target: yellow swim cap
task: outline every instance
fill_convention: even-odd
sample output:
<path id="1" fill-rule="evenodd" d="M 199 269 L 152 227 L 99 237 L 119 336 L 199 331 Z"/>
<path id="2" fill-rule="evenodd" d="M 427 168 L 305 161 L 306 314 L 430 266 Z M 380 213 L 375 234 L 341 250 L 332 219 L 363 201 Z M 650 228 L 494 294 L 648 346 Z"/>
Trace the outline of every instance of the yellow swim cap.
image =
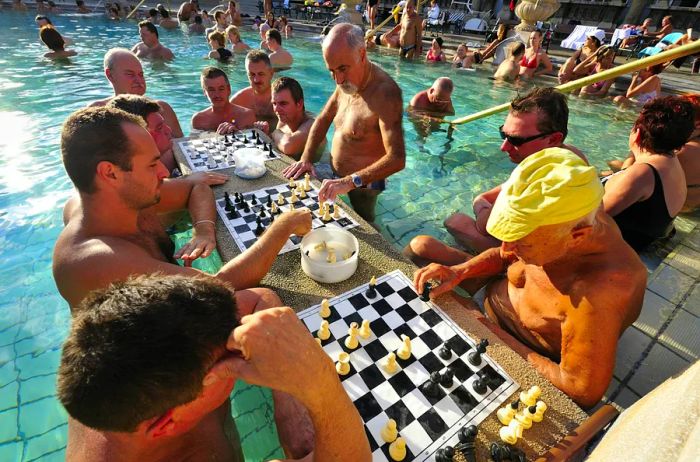
<path id="1" fill-rule="evenodd" d="M 581 218 L 600 206 L 604 191 L 594 167 L 588 166 L 580 157 L 568 150 L 561 148 L 548 148 L 527 157 L 515 168 L 510 177 L 504 184 L 491 212 L 486 229 L 491 235 L 505 242 L 513 242 L 526 236 L 541 226 L 563 223 Z"/>

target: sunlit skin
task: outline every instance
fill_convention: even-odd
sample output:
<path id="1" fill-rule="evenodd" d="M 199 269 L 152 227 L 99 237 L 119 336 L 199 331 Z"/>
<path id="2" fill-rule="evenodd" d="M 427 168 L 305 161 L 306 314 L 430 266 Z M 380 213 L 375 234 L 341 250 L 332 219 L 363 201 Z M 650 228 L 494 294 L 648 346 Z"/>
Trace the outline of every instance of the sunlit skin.
<path id="1" fill-rule="evenodd" d="M 168 170 L 171 171 L 177 167 L 172 150 L 172 131 L 168 125 L 160 112 L 152 112 L 146 116 L 147 129 L 155 142 L 158 149 L 161 154 L 161 160 Z"/>
<path id="2" fill-rule="evenodd" d="M 552 69 L 552 64 L 546 53 L 541 48 L 543 37 L 541 32 L 536 30 L 531 33 L 528 40 L 528 46 L 525 53 L 525 57 L 529 62 L 536 58 L 538 63 L 537 68 L 529 68 L 521 65 L 520 76 L 529 78 L 538 76 L 550 72 Z"/>
<path id="3" fill-rule="evenodd" d="M 246 69 L 250 86 L 239 91 L 231 99 L 231 103 L 253 110 L 258 121 L 267 121 L 273 129 L 277 122 L 271 102 L 271 90 L 270 86 L 274 72 L 272 68 L 267 66 L 265 62 L 251 62 L 246 59 Z"/>
<path id="4" fill-rule="evenodd" d="M 131 51 L 138 57 L 144 59 L 169 60 L 174 58 L 172 51 L 160 43 L 157 34 L 152 32 L 146 27 L 139 27 L 139 35 L 142 41 L 134 46 Z"/>
<path id="5" fill-rule="evenodd" d="M 230 133 L 245 128 L 251 128 L 255 120 L 255 115 L 253 111 L 235 104 L 229 102 L 231 91 L 230 85 L 222 75 L 214 78 L 202 79 L 202 86 L 204 93 L 211 105 L 211 107 L 197 113 L 192 117 L 192 125 L 194 129 L 209 131 L 216 131 L 221 134 Z"/>
<path id="6" fill-rule="evenodd" d="M 421 91 L 414 96 L 410 103 L 410 107 L 416 110 L 428 112 L 436 116 L 441 116 L 454 114 L 454 110 L 451 99 L 452 91 L 445 88 L 448 84 L 440 82 L 444 79 L 450 80 L 446 78 L 438 78 L 429 89 Z"/>

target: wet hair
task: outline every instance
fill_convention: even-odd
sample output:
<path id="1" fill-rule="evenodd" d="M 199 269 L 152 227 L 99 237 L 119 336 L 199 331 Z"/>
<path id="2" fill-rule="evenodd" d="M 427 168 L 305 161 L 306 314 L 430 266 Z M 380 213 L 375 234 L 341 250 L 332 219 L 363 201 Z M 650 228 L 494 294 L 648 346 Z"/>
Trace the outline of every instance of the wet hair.
<path id="1" fill-rule="evenodd" d="M 265 63 L 268 68 L 272 67 L 269 57 L 266 53 L 261 50 L 251 50 L 246 56 L 246 62 L 254 63 L 261 62 Z"/>
<path id="2" fill-rule="evenodd" d="M 240 42 L 241 38 L 240 32 L 237 26 L 233 25 L 229 25 L 226 29 L 225 32 L 227 37 L 233 33 Z"/>
<path id="3" fill-rule="evenodd" d="M 106 107 L 114 108 L 122 110 L 131 114 L 139 116 L 147 123 L 147 118 L 150 114 L 162 111 L 158 102 L 150 98 L 143 96 L 127 94 L 123 94 L 113 98 L 107 103 Z"/>
<path id="4" fill-rule="evenodd" d="M 651 75 L 656 75 L 662 72 L 666 68 L 665 63 L 661 63 L 651 66 L 649 66 L 649 71 L 653 74 Z"/>
<path id="5" fill-rule="evenodd" d="M 54 29 L 52 25 L 44 25 L 40 30 L 39 35 L 41 40 L 47 47 L 53 51 L 63 51 L 65 44 L 65 42 L 59 32 Z"/>
<path id="6" fill-rule="evenodd" d="M 209 34 L 207 38 L 210 41 L 214 40 L 218 43 L 220 47 L 224 47 L 225 45 L 226 40 L 224 34 L 218 31 L 214 31 Z"/>
<path id="7" fill-rule="evenodd" d="M 563 134 L 563 139 L 565 139 L 568 133 L 568 107 L 565 95 L 551 88 L 536 88 L 528 94 L 524 96 L 517 96 L 511 103 L 511 112 L 516 114 L 538 112 L 537 128 L 542 133 L 550 133 L 559 132 Z"/>
<path id="8" fill-rule="evenodd" d="M 214 17 L 217 22 L 221 17 L 225 16 L 225 13 L 222 11 L 216 11 Z"/>
<path id="9" fill-rule="evenodd" d="M 271 85 L 271 89 L 273 93 L 278 93 L 284 90 L 289 90 L 289 91 L 294 102 L 297 103 L 304 100 L 303 90 L 301 86 L 298 81 L 290 77 L 285 77 L 277 78 Z M 305 106 L 303 106 L 301 110 L 305 111 Z"/>
<path id="10" fill-rule="evenodd" d="M 273 29 L 270 29 L 266 32 L 268 39 L 272 39 L 276 41 L 281 47 L 282 43 L 282 38 L 280 33 L 277 29 L 271 28 Z"/>
<path id="11" fill-rule="evenodd" d="M 35 18 L 35 22 L 42 21 L 46 21 L 48 25 L 53 25 L 52 22 L 48 16 L 42 15 L 37 15 Z"/>
<path id="12" fill-rule="evenodd" d="M 651 100 L 644 105 L 634 125 L 633 129 L 639 130 L 640 136 L 638 144 L 641 149 L 655 153 L 671 155 L 685 144 L 694 130 L 695 112 L 692 103 L 683 97 L 675 96 L 668 96 Z"/>
<path id="13" fill-rule="evenodd" d="M 212 79 L 220 77 L 224 78 L 227 84 L 231 85 L 230 84 L 228 77 L 224 71 L 218 68 L 212 66 L 208 66 L 203 69 L 201 73 L 200 78 L 202 83 L 207 79 Z"/>
<path id="14" fill-rule="evenodd" d="M 64 167 L 69 177 L 78 191 L 89 194 L 95 192 L 94 179 L 97 165 L 101 162 L 106 161 L 118 166 L 122 171 L 131 171 L 132 146 L 123 127 L 124 124 L 131 123 L 146 128 L 146 124 L 141 118 L 119 109 L 104 107 L 93 107 L 79 110 L 71 114 L 62 126 L 61 139 L 61 150 Z"/>
<path id="15" fill-rule="evenodd" d="M 160 14 L 163 18 L 169 18 L 170 16 L 169 12 L 163 7 L 164 8 L 162 8 L 158 10 Z"/>
<path id="16" fill-rule="evenodd" d="M 526 48 L 525 44 L 521 41 L 517 41 L 510 45 L 510 50 L 511 56 L 517 56 L 521 55 L 525 52 Z"/>
<path id="17" fill-rule="evenodd" d="M 149 32 L 154 33 L 158 38 L 158 31 L 154 24 L 147 20 L 145 20 L 138 23 L 138 25 L 139 29 L 144 28 L 146 28 Z"/>
<path id="18" fill-rule="evenodd" d="M 171 275 L 153 274 L 114 283 L 105 289 L 94 291 L 80 304 L 63 347 L 57 382 L 57 396 L 70 415 L 82 424 L 101 431 L 134 432 L 142 422 L 162 415 L 169 410 L 194 400 L 201 393 L 204 378 L 225 347 L 230 332 L 238 325 L 236 305 L 231 291 L 222 283 L 213 278 L 197 278 Z"/>
<path id="19" fill-rule="evenodd" d="M 157 17 L 158 15 L 158 10 L 154 8 L 150 8 L 148 12 L 149 17 Z"/>
<path id="20" fill-rule="evenodd" d="M 199 15 L 195 15 L 194 19 L 194 23 L 197 24 L 202 24 L 202 17 Z"/>
<path id="21" fill-rule="evenodd" d="M 443 41 L 442 37 L 437 37 L 434 39 L 438 44 L 442 49 L 443 43 Z"/>

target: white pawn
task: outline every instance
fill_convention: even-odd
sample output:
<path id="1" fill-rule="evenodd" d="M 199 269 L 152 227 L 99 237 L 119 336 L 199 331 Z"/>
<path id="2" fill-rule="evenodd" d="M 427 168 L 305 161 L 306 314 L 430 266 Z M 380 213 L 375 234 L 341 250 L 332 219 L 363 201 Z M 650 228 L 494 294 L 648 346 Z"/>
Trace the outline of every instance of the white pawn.
<path id="1" fill-rule="evenodd" d="M 303 187 L 305 191 L 309 191 L 311 189 L 310 182 L 310 177 L 309 173 L 306 173 L 304 176 L 304 185 Z"/>
<path id="2" fill-rule="evenodd" d="M 279 192 L 277 199 L 277 204 L 279 205 L 283 205 L 285 204 L 285 200 L 283 195 L 280 193 Z"/>
<path id="3" fill-rule="evenodd" d="M 541 390 L 539 386 L 535 385 L 528 390 L 520 393 L 520 401 L 526 406 L 530 406 L 535 405 L 537 400 L 541 394 Z"/>
<path id="4" fill-rule="evenodd" d="M 513 419 L 508 426 L 513 429 L 517 438 L 522 438 L 523 432 L 524 429 L 522 425 L 518 420 L 514 419 Z"/>
<path id="5" fill-rule="evenodd" d="M 531 419 L 535 422 L 541 422 L 543 419 L 543 415 L 544 413 L 547 409 L 547 405 L 542 401 L 538 401 L 536 405 L 536 410 L 534 415 Z"/>
<path id="6" fill-rule="evenodd" d="M 386 425 L 381 431 L 381 436 L 384 441 L 388 443 L 395 441 L 398 435 L 397 425 L 395 419 L 389 419 Z"/>
<path id="7" fill-rule="evenodd" d="M 327 203 L 322 217 L 322 221 L 327 222 L 331 220 L 331 216 L 330 216 L 328 204 Z"/>
<path id="8" fill-rule="evenodd" d="M 323 320 L 320 325 L 319 329 L 317 332 L 317 337 L 321 340 L 327 340 L 330 336 L 329 324 L 327 320 Z"/>
<path id="9" fill-rule="evenodd" d="M 364 339 L 368 339 L 372 334 L 372 332 L 370 328 L 370 324 L 369 320 L 363 320 L 360 328 L 359 335 Z"/>
<path id="10" fill-rule="evenodd" d="M 391 443 L 389 447 L 389 451 L 391 458 L 395 461 L 399 462 L 403 460 L 406 456 L 406 443 L 402 437 L 398 437 L 395 441 Z"/>
<path id="11" fill-rule="evenodd" d="M 299 200 L 296 194 L 296 190 L 294 189 L 292 189 L 292 193 L 290 199 L 290 203 L 295 203 Z"/>
<path id="12" fill-rule="evenodd" d="M 303 198 L 307 198 L 307 196 L 306 191 L 302 185 L 299 185 L 299 189 L 298 187 L 300 197 Z"/>
<path id="13" fill-rule="evenodd" d="M 319 313 L 319 314 L 322 318 L 326 318 L 330 316 L 331 312 L 328 300 L 324 298 L 321 303 L 321 307 Z"/>
<path id="14" fill-rule="evenodd" d="M 411 355 L 411 342 L 409 337 L 405 335 L 401 335 L 402 342 L 402 346 L 398 349 L 396 354 L 400 359 L 405 360 L 409 359 Z"/>
<path id="15" fill-rule="evenodd" d="M 358 336 L 358 326 L 356 322 L 352 322 L 348 331 L 348 336 L 345 340 L 345 346 L 349 349 L 355 349 L 358 347 L 359 343 L 357 336 Z"/>
<path id="16" fill-rule="evenodd" d="M 336 219 L 336 220 L 340 218 L 339 209 L 339 208 L 337 204 L 334 204 L 333 209 L 333 218 Z"/>
<path id="17" fill-rule="evenodd" d="M 396 361 L 396 357 L 395 353 L 391 352 L 390 352 L 384 365 L 384 368 L 387 373 L 391 374 L 395 373 L 398 369 L 398 365 Z"/>
<path id="18" fill-rule="evenodd" d="M 344 352 L 339 355 L 338 361 L 336 364 L 336 370 L 339 375 L 347 375 L 350 371 L 350 365 L 349 363 L 350 357 L 348 353 Z"/>

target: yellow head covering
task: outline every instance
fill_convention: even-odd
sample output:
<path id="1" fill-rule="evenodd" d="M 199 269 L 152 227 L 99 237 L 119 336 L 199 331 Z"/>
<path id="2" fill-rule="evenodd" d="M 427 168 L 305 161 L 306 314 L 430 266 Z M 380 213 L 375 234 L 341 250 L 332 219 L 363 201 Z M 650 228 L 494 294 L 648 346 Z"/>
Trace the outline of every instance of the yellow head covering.
<path id="1" fill-rule="evenodd" d="M 496 238 L 506 242 L 513 242 L 526 236 L 540 226 L 557 224 L 571 221 L 581 218 L 600 206 L 604 191 L 594 167 L 588 166 L 581 158 L 570 151 L 562 148 L 548 148 L 527 157 L 515 168 L 510 177 L 503 185 L 502 190 L 495 203 L 487 224 L 487 231 Z"/>

